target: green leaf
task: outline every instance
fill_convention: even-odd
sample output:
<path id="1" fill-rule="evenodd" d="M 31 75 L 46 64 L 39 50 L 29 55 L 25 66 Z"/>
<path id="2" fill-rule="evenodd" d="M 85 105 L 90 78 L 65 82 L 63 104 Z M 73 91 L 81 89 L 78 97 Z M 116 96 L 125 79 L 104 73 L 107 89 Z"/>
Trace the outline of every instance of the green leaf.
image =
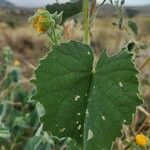
<path id="1" fill-rule="evenodd" d="M 30 120 L 29 115 L 30 114 L 26 114 L 25 116 L 16 117 L 14 121 L 13 126 L 14 127 L 27 128 L 29 123 L 29 118 Z"/>
<path id="2" fill-rule="evenodd" d="M 148 47 L 148 45 L 143 43 L 140 43 L 139 48 L 140 46 L 140 49 L 144 50 L 142 49 L 147 49 Z"/>
<path id="3" fill-rule="evenodd" d="M 132 31 L 137 37 L 138 34 L 138 25 L 136 24 L 137 23 L 132 20 L 129 20 L 128 23 L 128 25 Z"/>
<path id="4" fill-rule="evenodd" d="M 84 149 L 88 150 L 95 149 L 101 149 L 110 150 L 112 141 L 114 141 L 116 137 L 121 136 L 120 131 L 122 127 L 122 124 L 130 124 L 132 120 L 132 115 L 135 111 L 135 106 L 140 105 L 140 101 L 137 95 L 138 91 L 138 83 L 137 79 L 135 75 L 138 73 L 133 64 L 131 60 L 132 58 L 132 54 L 130 54 L 126 51 L 122 51 L 116 55 L 112 57 L 108 57 L 105 50 L 101 55 L 101 57 L 98 63 L 91 87 L 91 94 L 89 95 L 87 109 L 87 115 L 85 119 L 84 138 Z"/>
<path id="5" fill-rule="evenodd" d="M 24 150 L 36 150 L 42 142 L 42 136 L 35 136 L 31 138 L 27 141 L 27 142 L 24 148 Z"/>
<path id="6" fill-rule="evenodd" d="M 24 147 L 24 150 L 52 150 L 54 146 L 54 142 L 52 138 L 48 135 L 49 134 L 45 132 L 43 135 L 35 136 L 34 136 L 31 138 L 29 138 Z"/>
<path id="7" fill-rule="evenodd" d="M 47 122 L 45 127 L 56 135 L 62 137 L 65 133 L 69 134 L 67 136 L 72 138 L 77 139 L 78 142 L 82 143 L 82 137 L 79 137 L 80 134 L 83 134 L 83 125 L 80 131 L 77 127 L 81 124 L 82 126 L 84 123 L 85 112 L 87 103 L 87 97 L 86 93 L 88 93 L 92 79 L 92 66 L 93 58 L 92 51 L 90 47 L 76 42 L 71 42 L 67 44 L 63 44 L 60 46 L 55 46 L 52 51 L 48 55 L 46 59 L 41 61 L 42 65 L 36 70 L 36 78 L 39 79 L 34 81 L 38 92 L 34 99 L 40 101 L 46 109 L 45 117 L 41 118 L 43 122 Z M 77 120 L 80 123 L 76 124 Z M 77 132 L 79 134 L 73 134 Z M 45 68 L 49 68 L 48 70 Z M 41 88 L 43 89 L 41 92 Z M 68 128 L 67 126 L 71 126 Z"/>
<path id="8" fill-rule="evenodd" d="M 82 10 L 83 0 L 77 0 L 79 1 L 72 3 L 74 2 L 68 2 L 64 4 L 54 3 L 56 4 L 48 5 L 46 6 L 46 10 L 47 10 L 52 14 L 56 12 L 60 13 L 63 12 L 63 16 L 62 20 L 63 22 L 67 19 L 81 12 Z"/>
<path id="9" fill-rule="evenodd" d="M 138 73 L 132 61 L 132 55 L 126 51 L 120 51 L 117 55 L 110 57 L 107 56 L 106 51 L 103 52 L 95 70 L 93 68 L 93 61 L 94 61 L 92 49 L 87 45 L 74 41 L 53 47 L 51 52 L 48 53 L 46 58 L 40 61 L 40 65 L 35 72 L 36 76 L 36 79 L 31 81 L 37 86 L 37 94 L 34 98 L 42 103 L 46 109 L 46 113 L 42 120 L 45 126 L 45 129 L 48 130 L 58 137 L 70 137 L 76 140 L 79 145 L 85 150 L 104 149 L 109 150 L 111 149 L 111 145 L 115 138 L 121 135 L 122 123 L 131 123 L 132 119 L 132 115 L 135 111 L 135 107 L 141 103 L 137 95 L 138 91 L 138 81 L 135 75 Z"/>
<path id="10" fill-rule="evenodd" d="M 43 106 L 40 102 L 37 102 L 36 105 L 37 115 L 38 113 L 39 118 L 43 116 L 44 116 L 45 112 L 45 108 Z"/>
<path id="11" fill-rule="evenodd" d="M 113 5 L 113 0 L 109 0 L 112 5 Z"/>
<path id="12" fill-rule="evenodd" d="M 125 0 L 121 0 L 121 5 L 122 7 L 125 3 Z"/>
<path id="13" fill-rule="evenodd" d="M 127 50 L 130 52 L 132 52 L 135 47 L 136 46 L 134 42 L 131 42 L 127 44 Z"/>
<path id="14" fill-rule="evenodd" d="M 67 146 L 67 150 L 81 150 L 78 146 L 76 142 L 74 140 L 70 139 L 70 141 L 66 144 Z"/>
<path id="15" fill-rule="evenodd" d="M 5 128 L 0 128 L 0 138 L 7 139 L 9 139 L 11 136 L 9 129 Z"/>

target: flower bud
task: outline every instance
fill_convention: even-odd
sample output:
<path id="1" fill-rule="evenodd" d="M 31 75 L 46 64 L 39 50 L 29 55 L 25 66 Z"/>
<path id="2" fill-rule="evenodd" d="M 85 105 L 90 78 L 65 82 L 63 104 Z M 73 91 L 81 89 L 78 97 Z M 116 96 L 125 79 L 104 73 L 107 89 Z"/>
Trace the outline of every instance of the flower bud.
<path id="1" fill-rule="evenodd" d="M 41 33 L 45 32 L 50 28 L 54 27 L 55 23 L 55 21 L 52 16 L 48 11 L 44 10 L 37 10 L 34 16 L 29 19 L 29 20 L 31 23 L 33 27 L 37 32 Z"/>

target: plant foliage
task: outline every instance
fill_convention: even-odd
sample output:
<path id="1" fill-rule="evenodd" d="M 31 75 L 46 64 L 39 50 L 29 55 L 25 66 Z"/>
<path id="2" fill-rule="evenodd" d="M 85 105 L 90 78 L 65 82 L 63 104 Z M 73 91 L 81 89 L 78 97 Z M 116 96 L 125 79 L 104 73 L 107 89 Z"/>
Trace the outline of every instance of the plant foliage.
<path id="1" fill-rule="evenodd" d="M 138 27 L 136 23 L 137 22 L 132 21 L 134 20 L 129 20 L 128 23 L 128 25 L 133 33 L 137 36 L 139 31 L 138 32 Z"/>
<path id="2" fill-rule="evenodd" d="M 43 131 L 43 127 L 40 121 L 40 117 L 44 116 L 45 110 L 39 102 L 31 101 L 31 97 L 35 92 L 35 87 L 30 90 L 25 88 L 23 81 L 23 77 L 22 72 L 20 66 L 14 65 L 15 59 L 14 60 L 14 55 L 11 49 L 6 47 L 3 52 L 1 59 L 3 63 L 0 66 L 0 80 L 1 78 L 0 87 L 0 149 L 3 150 L 40 150 L 45 150 L 50 149 L 48 150 L 60 149 L 64 150 L 66 146 L 71 147 L 75 143 L 71 139 L 65 138 L 59 139 Z M 19 64 L 19 62 L 15 63 L 15 64 Z"/>
<path id="3" fill-rule="evenodd" d="M 131 114 L 133 114 L 136 106 L 143 102 L 137 97 L 138 89 L 138 80 L 136 76 L 138 72 L 135 67 L 132 61 L 132 54 L 125 50 L 124 49 L 114 56 L 108 57 L 106 50 L 103 51 L 95 69 L 93 66 L 95 66 L 94 61 L 93 50 L 87 45 L 76 41 L 72 41 L 58 46 L 54 46 L 48 54 L 46 58 L 41 60 L 39 66 L 35 72 L 37 78 L 31 81 L 37 86 L 37 93 L 34 98 L 42 103 L 47 110 L 45 115 L 42 119 L 42 121 L 45 125 L 45 129 L 48 130 L 58 137 L 70 137 L 76 140 L 79 145 L 85 150 L 98 149 L 105 149 L 110 150 L 112 142 L 117 137 L 121 135 L 120 132 L 123 123 L 128 124 L 133 120 Z"/>
<path id="4" fill-rule="evenodd" d="M 75 2 L 68 2 L 64 4 L 54 3 L 56 4 L 48 5 L 46 6 L 46 10 L 47 10 L 52 14 L 56 12 L 60 13 L 63 12 L 63 16 L 62 21 L 63 22 L 67 19 L 81 12 L 82 11 L 83 1 L 84 0 L 79 0 Z"/>

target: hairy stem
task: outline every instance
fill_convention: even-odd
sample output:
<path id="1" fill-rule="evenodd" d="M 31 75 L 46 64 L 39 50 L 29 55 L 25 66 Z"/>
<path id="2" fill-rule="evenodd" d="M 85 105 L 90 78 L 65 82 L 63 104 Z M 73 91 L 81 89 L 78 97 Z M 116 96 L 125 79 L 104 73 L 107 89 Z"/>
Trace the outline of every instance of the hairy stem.
<path id="1" fill-rule="evenodd" d="M 90 43 L 89 30 L 89 0 L 84 0 L 83 5 L 84 20 L 84 43 L 89 44 Z"/>

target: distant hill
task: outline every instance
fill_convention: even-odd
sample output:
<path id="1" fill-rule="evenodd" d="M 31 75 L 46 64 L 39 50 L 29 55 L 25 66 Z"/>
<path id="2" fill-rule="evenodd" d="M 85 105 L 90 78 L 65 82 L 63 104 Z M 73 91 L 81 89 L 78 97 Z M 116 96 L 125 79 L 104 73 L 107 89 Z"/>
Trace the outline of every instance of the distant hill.
<path id="1" fill-rule="evenodd" d="M 3 8 L 7 8 L 5 7 L 10 8 L 15 8 L 15 7 L 12 3 L 8 2 L 5 0 L 0 0 L 0 7 Z"/>
<path id="2" fill-rule="evenodd" d="M 5 22 L 13 27 L 14 26 L 27 23 L 28 22 L 28 18 L 34 14 L 35 8 L 29 8 L 17 7 L 6 0 L 0 0 L 0 22 Z M 137 15 L 144 16 L 150 16 L 150 5 L 148 6 L 141 6 L 129 7 L 125 7 L 125 12 L 126 16 L 130 17 L 139 16 Z M 108 4 L 105 5 L 99 9 L 98 13 L 98 17 L 115 16 L 116 11 L 116 7 Z"/>
<path id="3" fill-rule="evenodd" d="M 146 16 L 150 16 L 150 5 L 146 5 L 148 6 L 135 6 L 125 7 L 125 14 L 129 17 L 133 17 L 139 15 Z M 17 9 L 17 12 L 21 11 L 22 13 L 22 10 L 25 14 L 27 11 L 27 13 L 31 12 L 30 13 L 34 10 L 31 8 L 29 8 L 17 7 L 11 3 L 6 0 L 0 0 L 0 8 L 4 8 L 14 10 L 16 11 Z M 114 16 L 116 11 L 116 7 L 109 4 L 107 4 L 103 6 L 99 9 L 98 13 L 98 17 L 105 16 Z"/>
<path id="4" fill-rule="evenodd" d="M 18 26 L 19 25 L 26 24 L 28 22 L 28 18 L 34 14 L 34 9 L 26 8 L 17 7 L 9 2 L 8 2 L 5 0 L 0 0 L 0 23 L 3 22 L 4 22 L 11 26 L 12 27 Z"/>
<path id="5" fill-rule="evenodd" d="M 148 6 L 138 6 L 134 7 L 136 6 L 131 7 L 127 7 L 126 10 L 127 13 L 132 13 L 133 10 L 133 14 L 137 14 L 145 16 L 150 16 L 150 5 L 146 5 Z"/>
<path id="6" fill-rule="evenodd" d="M 146 6 L 140 6 L 126 7 L 124 8 L 125 12 L 125 14 L 129 17 L 133 17 L 138 15 L 143 16 L 150 16 L 150 5 Z M 107 4 L 103 6 L 99 9 L 98 13 L 98 17 L 107 16 L 115 16 L 116 11 L 116 7 L 108 4 Z"/>

